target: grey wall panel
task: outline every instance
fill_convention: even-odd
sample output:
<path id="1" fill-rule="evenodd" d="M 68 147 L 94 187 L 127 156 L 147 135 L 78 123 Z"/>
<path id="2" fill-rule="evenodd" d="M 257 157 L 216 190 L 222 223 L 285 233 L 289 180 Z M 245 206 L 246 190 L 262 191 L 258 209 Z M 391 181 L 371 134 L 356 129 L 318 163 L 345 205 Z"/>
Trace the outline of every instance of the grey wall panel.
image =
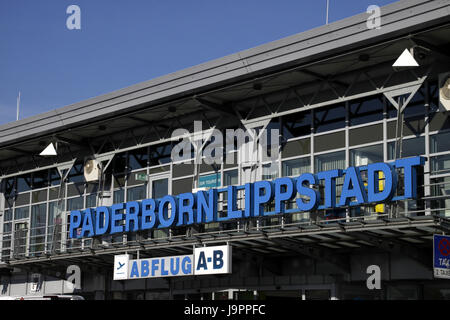
<path id="1" fill-rule="evenodd" d="M 19 275 L 14 275 L 11 277 L 10 290 L 10 294 L 11 296 L 15 296 L 26 295 L 26 293 L 27 279 L 25 274 L 17 274 Z"/>
<path id="2" fill-rule="evenodd" d="M 91 273 L 83 272 L 82 270 L 82 291 L 85 292 L 90 292 L 100 290 L 104 290 L 105 286 L 105 276 L 101 274 L 95 273 Z"/>
<path id="3" fill-rule="evenodd" d="M 47 280 L 44 283 L 44 290 L 45 294 L 62 294 L 63 290 L 63 284 L 62 280 L 49 279 L 45 279 Z"/>
<path id="4" fill-rule="evenodd" d="M 415 260 L 409 258 L 404 256 L 398 255 L 394 255 L 391 260 L 391 280 L 398 280 L 413 279 L 416 281 L 419 279 L 424 279 L 433 280 L 433 272 L 431 268 L 432 265 L 430 261 L 430 268 L 426 268 L 426 267 Z"/>

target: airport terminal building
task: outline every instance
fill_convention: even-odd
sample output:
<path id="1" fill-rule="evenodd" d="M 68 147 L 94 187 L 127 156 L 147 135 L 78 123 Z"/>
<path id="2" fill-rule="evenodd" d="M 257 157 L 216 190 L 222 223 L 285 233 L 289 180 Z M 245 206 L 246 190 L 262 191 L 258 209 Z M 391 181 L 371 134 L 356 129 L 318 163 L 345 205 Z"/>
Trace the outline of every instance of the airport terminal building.
<path id="1" fill-rule="evenodd" d="M 94 299 L 450 299 L 450 280 L 436 278 L 433 271 L 433 235 L 450 233 L 450 90 L 450 0 L 412 0 L 400 1 L 381 8 L 381 28 L 369 28 L 367 12 L 349 18 L 37 116 L 0 126 L 0 296 L 75 294 Z M 192 255 L 198 248 L 229 247 L 230 268 L 226 273 L 167 276 L 115 279 L 116 256 L 143 259 Z M 214 132 L 225 134 L 229 129 L 256 132 L 253 138 L 223 149 L 222 156 L 233 160 L 209 164 L 202 160 L 202 150 L 221 141 L 211 138 Z M 200 147 L 192 148 L 187 160 L 174 161 L 173 154 L 182 141 L 200 141 Z M 381 273 L 381 289 L 367 289 L 368 267 L 377 265 Z M 258 133 L 279 132 L 270 136 L 271 159 L 263 158 Z M 418 64 L 414 67 L 392 67 L 405 48 Z M 56 154 L 41 156 L 41 152 L 52 144 Z M 72 285 L 72 270 L 81 277 Z"/>

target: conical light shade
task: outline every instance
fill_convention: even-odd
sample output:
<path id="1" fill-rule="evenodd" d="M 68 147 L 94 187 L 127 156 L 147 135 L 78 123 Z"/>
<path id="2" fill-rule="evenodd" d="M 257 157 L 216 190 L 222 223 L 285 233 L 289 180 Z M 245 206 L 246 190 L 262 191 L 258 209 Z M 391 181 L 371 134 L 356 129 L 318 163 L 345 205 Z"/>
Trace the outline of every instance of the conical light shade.
<path id="1" fill-rule="evenodd" d="M 403 52 L 397 59 L 392 66 L 395 67 L 418 67 L 419 65 L 407 48 Z"/>
<path id="2" fill-rule="evenodd" d="M 57 154 L 56 150 L 53 144 L 54 143 L 50 143 L 40 154 L 40 156 L 56 156 Z"/>

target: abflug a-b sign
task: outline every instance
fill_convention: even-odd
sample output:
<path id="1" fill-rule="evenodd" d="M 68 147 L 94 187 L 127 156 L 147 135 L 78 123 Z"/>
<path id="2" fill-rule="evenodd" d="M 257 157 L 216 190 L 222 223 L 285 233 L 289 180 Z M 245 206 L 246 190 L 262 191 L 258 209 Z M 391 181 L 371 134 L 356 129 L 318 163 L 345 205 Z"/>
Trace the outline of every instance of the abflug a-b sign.
<path id="1" fill-rule="evenodd" d="M 224 221 L 232 219 L 237 219 L 275 215 L 342 207 L 381 203 L 400 200 L 417 198 L 417 169 L 425 164 L 425 158 L 417 156 L 397 160 L 391 163 L 376 163 L 361 167 L 350 167 L 345 170 L 332 170 L 320 172 L 316 174 L 306 173 L 294 178 L 284 177 L 271 181 L 260 181 L 239 186 L 232 186 L 193 193 L 186 193 L 176 196 L 168 195 L 160 199 L 149 199 L 115 204 L 111 206 L 103 206 L 82 211 L 76 210 L 71 212 L 69 234 L 71 238 L 89 237 L 126 232 L 134 232 L 142 230 L 167 228 L 171 227 Z M 218 216 L 218 197 L 219 193 L 226 193 L 228 206 L 226 216 Z M 394 196 L 399 182 L 397 168 L 403 171 L 403 194 Z M 336 181 L 337 177 L 343 177 L 343 185 L 339 202 L 336 201 Z M 237 209 L 237 194 L 240 189 L 244 191 L 245 205 L 243 209 Z M 297 207 L 292 209 L 286 209 L 286 203 L 296 198 Z M 275 205 L 275 211 L 265 211 L 264 206 L 273 201 Z M 324 188 L 324 199 L 322 199 L 317 186 L 323 181 Z M 367 187 L 363 183 L 361 175 L 363 171 L 367 171 Z M 380 177 L 384 177 L 384 187 L 380 189 Z"/>

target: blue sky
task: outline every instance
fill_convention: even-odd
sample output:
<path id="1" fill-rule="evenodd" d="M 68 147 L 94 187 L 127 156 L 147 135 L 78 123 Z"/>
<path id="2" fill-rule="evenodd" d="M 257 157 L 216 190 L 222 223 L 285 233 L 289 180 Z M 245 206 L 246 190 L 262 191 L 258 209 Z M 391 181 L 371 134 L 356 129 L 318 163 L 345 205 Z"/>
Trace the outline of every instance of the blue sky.
<path id="1" fill-rule="evenodd" d="M 113 0 L 0 0 L 0 125 L 16 120 L 16 100 L 19 89 L 22 93 L 20 119 L 74 103 L 230 54 L 325 24 L 326 0 L 220 0 L 135 0 L 129 1 Z M 330 0 L 330 23 L 365 11 L 369 5 L 385 5 L 396 1 L 390 0 Z M 81 30 L 67 30 L 66 21 L 69 16 L 66 12 L 67 7 L 74 4 L 81 8 Z"/>

